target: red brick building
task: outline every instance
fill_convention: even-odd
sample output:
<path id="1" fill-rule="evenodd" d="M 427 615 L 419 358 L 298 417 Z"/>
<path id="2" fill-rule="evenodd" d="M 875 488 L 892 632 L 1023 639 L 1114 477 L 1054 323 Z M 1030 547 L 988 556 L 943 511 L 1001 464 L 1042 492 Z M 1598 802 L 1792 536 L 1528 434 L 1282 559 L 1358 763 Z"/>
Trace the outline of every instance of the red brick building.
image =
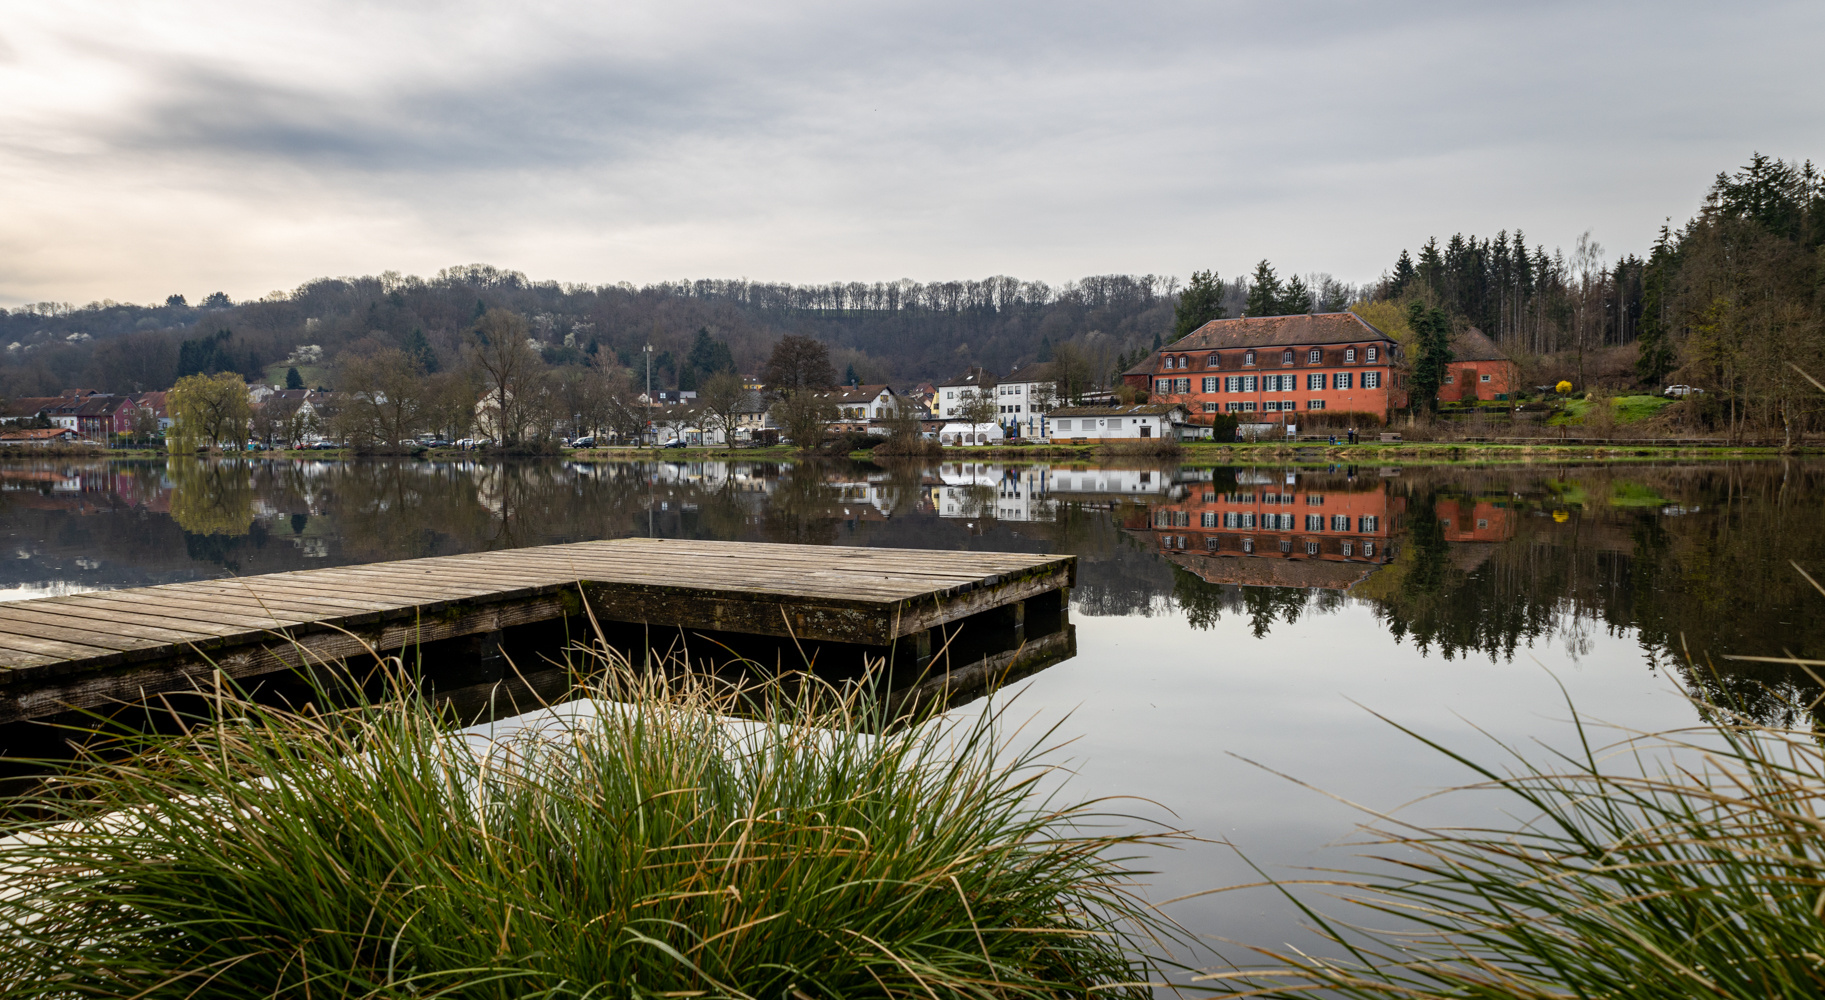
<path id="1" fill-rule="evenodd" d="M 1313 481 L 1300 484 L 1238 484 L 1228 491 L 1205 490 L 1180 500 L 1142 508 L 1125 527 L 1134 532 L 1150 534 L 1158 550 L 1209 582 L 1246 585 L 1348 588 L 1394 557 L 1396 536 L 1404 531 L 1405 498 L 1392 495 L 1385 485 Z"/>
<path id="2" fill-rule="evenodd" d="M 1216 320 L 1206 324 L 1122 374 L 1125 383 L 1150 393 L 1150 401 L 1182 404 L 1197 418 L 1220 413 L 1234 414 L 1244 422 L 1276 422 L 1289 413 L 1320 411 L 1358 413 L 1364 421 L 1385 422 L 1392 412 L 1407 406 L 1402 351 L 1397 342 L 1352 312 Z"/>
<path id="3" fill-rule="evenodd" d="M 1519 387 L 1518 368 L 1489 337 L 1473 327 L 1451 338 L 1450 347 L 1453 359 L 1448 366 L 1437 397 L 1442 401 L 1493 400 L 1508 400 Z"/>

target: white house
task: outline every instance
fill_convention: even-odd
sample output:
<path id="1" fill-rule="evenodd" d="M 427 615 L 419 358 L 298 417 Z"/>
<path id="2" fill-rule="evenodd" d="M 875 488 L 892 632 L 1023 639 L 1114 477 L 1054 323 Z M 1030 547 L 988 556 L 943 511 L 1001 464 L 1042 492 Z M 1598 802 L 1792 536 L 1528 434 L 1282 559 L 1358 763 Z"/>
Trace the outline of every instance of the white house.
<path id="1" fill-rule="evenodd" d="M 1009 428 L 1013 437 L 1045 438 L 1047 414 L 1061 403 L 1057 381 L 1057 365 L 1053 362 L 1040 362 L 1015 369 L 998 381 L 995 388 L 1001 423 Z"/>
<path id="2" fill-rule="evenodd" d="M 998 383 L 997 375 L 977 365 L 966 369 L 962 373 L 941 383 L 936 390 L 937 407 L 934 415 L 945 420 L 953 420 L 960 416 L 963 407 L 975 394 L 992 395 Z"/>
<path id="3" fill-rule="evenodd" d="M 826 390 L 816 390 L 815 396 L 836 406 L 839 414 L 833 424 L 853 425 L 855 429 L 864 429 L 872 433 L 884 435 L 888 433 L 887 427 L 879 423 L 894 416 L 905 403 L 887 384 L 842 386 Z"/>
<path id="4" fill-rule="evenodd" d="M 1178 404 L 1143 404 L 1111 407 L 1062 407 L 1049 413 L 1049 440 L 1057 442 L 1104 440 L 1142 440 L 1149 439 L 1186 440 L 1209 439 L 1212 435 L 1212 427 L 1190 423 L 1186 407 Z"/>

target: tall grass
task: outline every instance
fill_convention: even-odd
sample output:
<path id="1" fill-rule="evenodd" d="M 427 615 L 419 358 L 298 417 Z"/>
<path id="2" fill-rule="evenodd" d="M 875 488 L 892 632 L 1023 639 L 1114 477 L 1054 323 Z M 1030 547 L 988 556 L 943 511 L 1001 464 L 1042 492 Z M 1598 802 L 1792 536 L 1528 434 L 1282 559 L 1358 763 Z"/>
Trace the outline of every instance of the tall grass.
<path id="1" fill-rule="evenodd" d="M 1329 945 L 1329 955 L 1270 948 L 1253 948 L 1261 960 L 1202 979 L 1222 994 L 1277 997 L 1339 996 L 1373 998 L 1797 997 L 1825 995 L 1825 756 L 1818 733 L 1766 728 L 1712 706 L 1702 706 L 1711 725 L 1679 733 L 1633 734 L 1608 752 L 1595 748 L 1580 722 L 1580 749 L 1538 765 L 1517 754 L 1500 770 L 1425 740 L 1481 776 L 1469 789 L 1499 793 L 1514 807 L 1511 829 L 1425 829 L 1380 816 L 1370 828 L 1382 846 L 1377 871 L 1305 881 L 1353 904 L 1368 928 L 1297 903 Z"/>
<path id="2" fill-rule="evenodd" d="M 866 697 L 809 684 L 730 691 L 687 679 L 637 675 L 620 663 L 589 689 L 583 709 L 550 712 L 542 725 L 499 738 L 454 737 L 434 710 L 398 686 L 390 696 L 339 710 L 278 710 L 222 691 L 213 712 L 176 736 L 149 737 L 133 756 L 66 763 L 55 782 L 62 794 L 12 804 L 44 811 L 45 818 L 0 844 L 0 976 L 11 997 L 738 997 L 742 998 L 1143 996 L 1164 971 L 1147 955 L 1172 945 L 1172 928 L 1143 903 L 1123 856 L 1165 836 L 1102 832 L 1134 824 L 1054 797 L 1045 743 L 1014 738 L 994 712 L 885 727 Z"/>

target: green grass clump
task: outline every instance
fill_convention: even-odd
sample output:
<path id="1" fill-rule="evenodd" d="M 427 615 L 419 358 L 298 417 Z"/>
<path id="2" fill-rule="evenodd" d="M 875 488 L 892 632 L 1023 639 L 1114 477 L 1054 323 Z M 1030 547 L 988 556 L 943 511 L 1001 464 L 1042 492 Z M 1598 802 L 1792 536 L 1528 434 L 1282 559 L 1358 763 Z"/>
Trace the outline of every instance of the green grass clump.
<path id="1" fill-rule="evenodd" d="M 624 670 L 593 692 L 599 712 L 558 713 L 537 733 L 498 740 L 453 737 L 432 708 L 406 694 L 342 711 L 280 711 L 231 697 L 183 736 L 155 738 L 125 761 L 82 760 L 56 779 L 62 796 L 14 803 L 49 815 L 0 845 L 1 979 L 12 997 L 582 998 L 664 996 L 766 998 L 1147 996 L 1165 923 L 1142 903 L 1119 854 L 1157 836 L 1104 834 L 1094 805 L 1051 800 L 1043 748 L 1011 748 L 995 713 L 883 727 L 867 701 L 809 685 L 733 695 L 690 682 L 643 680 Z"/>
<path id="2" fill-rule="evenodd" d="M 1704 705 L 1714 724 L 1694 732 L 1632 736 L 1610 755 L 1585 740 L 1580 751 L 1539 767 L 1516 754 L 1502 771 L 1425 741 L 1472 768 L 1483 780 L 1472 788 L 1508 797 L 1515 826 L 1495 829 L 1429 829 L 1402 825 L 1382 815 L 1371 828 L 1386 849 L 1380 871 L 1309 881 L 1354 904 L 1381 929 L 1370 929 L 1300 906 L 1335 950 L 1331 955 L 1257 947 L 1271 964 L 1204 976 L 1224 995 L 1386 998 L 1769 998 L 1825 995 L 1825 755 L 1814 732 L 1763 728 Z"/>

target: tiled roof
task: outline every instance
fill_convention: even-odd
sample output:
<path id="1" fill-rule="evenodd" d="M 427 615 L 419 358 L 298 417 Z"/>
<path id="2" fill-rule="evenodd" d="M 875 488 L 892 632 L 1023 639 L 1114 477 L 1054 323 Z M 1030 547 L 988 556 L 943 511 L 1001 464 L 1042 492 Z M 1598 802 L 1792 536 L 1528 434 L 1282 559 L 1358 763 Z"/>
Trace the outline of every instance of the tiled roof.
<path id="1" fill-rule="evenodd" d="M 1056 362 L 1037 362 L 1014 370 L 1000 380 L 1003 383 L 1038 382 L 1048 382 L 1057 381 L 1059 377 L 1057 370 L 1058 366 Z"/>
<path id="2" fill-rule="evenodd" d="M 1490 338 L 1472 326 L 1452 337 L 1449 344 L 1453 361 L 1501 361 L 1510 360 Z"/>
<path id="3" fill-rule="evenodd" d="M 979 366 L 972 366 L 961 373 L 940 383 L 940 387 L 960 387 L 965 386 L 992 387 L 998 385 L 998 377 L 992 372 Z"/>
<path id="4" fill-rule="evenodd" d="M 1393 342 L 1392 338 L 1353 313 L 1341 312 L 1213 320 L 1167 347 L 1172 352 L 1251 348 L 1293 347 L 1378 341 Z"/>
<path id="5" fill-rule="evenodd" d="M 1104 407 L 1091 407 L 1087 406 L 1055 408 L 1046 415 L 1050 418 L 1067 417 L 1163 416 L 1175 410 L 1185 410 L 1181 404 L 1137 404 L 1128 406 Z"/>
<path id="6" fill-rule="evenodd" d="M 885 384 L 852 386 L 843 386 L 822 390 L 815 390 L 817 395 L 837 404 L 861 404 L 871 402 L 890 388 Z"/>

